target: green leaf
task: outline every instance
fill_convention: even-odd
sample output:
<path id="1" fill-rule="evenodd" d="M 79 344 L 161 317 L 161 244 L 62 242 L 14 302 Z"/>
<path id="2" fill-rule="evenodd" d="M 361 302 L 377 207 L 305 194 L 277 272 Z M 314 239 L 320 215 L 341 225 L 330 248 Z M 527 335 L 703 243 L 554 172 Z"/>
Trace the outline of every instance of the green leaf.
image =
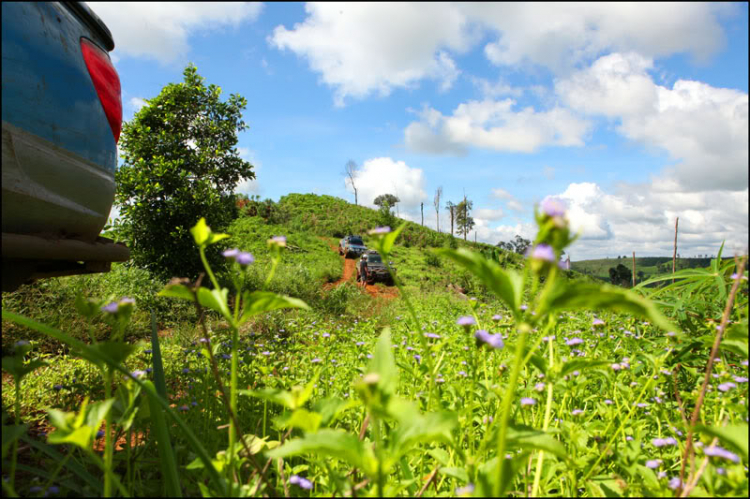
<path id="1" fill-rule="evenodd" d="M 276 294 L 277 293 L 262 291 L 257 291 L 253 292 L 245 292 L 243 296 L 243 308 L 241 317 L 239 323 L 243 324 L 253 316 L 275 310 L 291 308 L 297 308 L 310 310 L 310 307 L 303 301 L 298 299 Z"/>
<path id="2" fill-rule="evenodd" d="M 734 424 L 721 427 L 717 426 L 696 425 L 696 429 L 700 432 L 713 437 L 718 437 L 723 443 L 741 454 L 746 462 L 748 459 L 748 424 Z"/>
<path id="3" fill-rule="evenodd" d="M 156 296 L 160 296 L 177 298 L 193 302 L 195 301 L 195 297 L 193 292 L 187 286 L 180 284 L 167 284 L 162 291 L 160 291 Z"/>
<path id="4" fill-rule="evenodd" d="M 468 474 L 466 470 L 462 468 L 452 467 L 440 467 L 438 471 L 439 474 L 451 477 L 457 479 L 463 483 L 468 483 L 469 479 Z"/>
<path id="5" fill-rule="evenodd" d="M 393 405 L 389 406 L 389 411 L 400 419 L 400 425 L 392 435 L 391 447 L 396 459 L 407 452 L 418 443 L 440 442 L 452 445 L 451 433 L 458 425 L 458 419 L 456 413 L 445 411 L 420 415 L 415 407 L 407 402 L 402 402 L 397 410 L 393 410 Z M 406 409 L 410 405 L 414 409 Z"/>
<path id="6" fill-rule="evenodd" d="M 124 362 L 137 348 L 137 346 L 119 341 L 105 341 L 90 346 L 91 349 L 97 351 L 111 360 L 115 363 L 120 364 Z"/>
<path id="7" fill-rule="evenodd" d="M 12 443 L 22 436 L 28 428 L 28 424 L 24 424 L 20 425 L 2 425 L 2 459 L 5 459 L 7 453 Z"/>
<path id="8" fill-rule="evenodd" d="M 92 428 L 87 426 L 83 426 L 69 431 L 65 431 L 58 429 L 51 433 L 48 437 L 48 442 L 52 444 L 64 444 L 66 443 L 75 445 L 84 450 L 88 450 L 91 446 L 93 434 L 92 433 Z"/>
<path id="9" fill-rule="evenodd" d="M 307 433 L 315 433 L 320 427 L 322 419 L 320 414 L 300 408 L 294 411 L 291 416 L 286 422 L 287 426 L 301 429 Z"/>
<path id="10" fill-rule="evenodd" d="M 203 306 L 221 313 L 224 318 L 228 320 L 230 324 L 234 324 L 234 319 L 228 307 L 227 301 L 228 297 L 228 288 L 223 288 L 220 290 L 214 289 L 210 290 L 204 287 L 200 287 L 197 292 L 198 302 Z"/>
<path id="11" fill-rule="evenodd" d="M 180 480 L 175 457 L 171 442 L 169 431 L 164 416 L 164 411 L 155 400 L 149 399 L 152 428 L 152 435 L 156 437 L 159 456 L 159 463 L 161 468 L 162 476 L 165 478 L 167 495 L 171 497 L 182 497 L 182 492 L 180 486 Z M 146 379 L 143 384 L 152 391 L 156 390 L 152 382 Z"/>
<path id="12" fill-rule="evenodd" d="M 602 285 L 583 283 L 576 283 L 557 281 L 555 287 L 550 293 L 547 300 L 540 307 L 540 315 L 548 311 L 557 310 L 588 309 L 593 310 L 608 310 L 626 312 L 648 319 L 655 325 L 666 331 L 675 331 L 679 329 L 671 323 L 657 308 L 651 301 L 636 294 L 629 290 L 606 284 Z"/>
<path id="13" fill-rule="evenodd" d="M 371 360 L 368 372 L 378 375 L 377 387 L 383 394 L 390 395 L 396 392 L 398 381 L 398 372 L 396 366 L 390 339 L 390 328 L 385 328 L 383 331 L 376 344 L 372 360 Z"/>
<path id="14" fill-rule="evenodd" d="M 204 217 L 201 217 L 197 224 L 192 228 L 190 230 L 194 238 L 195 242 L 198 246 L 202 246 L 206 244 L 209 238 L 211 232 L 208 226 Z"/>
<path id="15" fill-rule="evenodd" d="M 315 402 L 314 410 L 321 415 L 321 425 L 327 426 L 337 419 L 340 414 L 355 406 L 357 402 L 353 400 L 349 400 L 347 401 L 336 398 L 328 398 Z"/>
<path id="16" fill-rule="evenodd" d="M 408 223 L 405 222 L 395 230 L 383 235 L 379 243 L 379 248 L 381 253 L 385 255 L 390 254 L 392 248 L 396 240 Z"/>
<path id="17" fill-rule="evenodd" d="M 290 410 L 294 410 L 294 398 L 291 392 L 275 388 L 264 388 L 259 390 L 238 390 L 239 395 L 246 395 L 276 403 L 285 407 Z"/>
<path id="18" fill-rule="evenodd" d="M 584 371 L 593 369 L 597 369 L 611 365 L 610 361 L 602 360 L 582 360 L 576 359 L 564 363 L 560 372 L 560 376 L 564 376 L 575 371 Z"/>
<path id="19" fill-rule="evenodd" d="M 78 312 L 85 317 L 92 318 L 101 313 L 102 302 L 89 299 L 85 298 L 81 293 L 77 293 L 75 301 L 75 306 Z"/>
<path id="20" fill-rule="evenodd" d="M 476 277 L 517 315 L 519 309 L 523 290 L 523 278 L 516 272 L 502 269 L 498 264 L 485 258 L 480 254 L 463 248 L 457 250 L 447 249 L 436 250 L 438 254 L 444 255 L 466 269 Z"/>
<path id="21" fill-rule="evenodd" d="M 347 462 L 350 466 L 358 468 L 370 476 L 374 475 L 376 471 L 376 461 L 371 447 L 359 440 L 356 436 L 340 430 L 323 429 L 315 433 L 307 434 L 302 438 L 287 441 L 284 445 L 267 453 L 268 457 L 273 459 L 312 453 L 318 456 L 325 456 L 335 458 Z"/>
<path id="22" fill-rule="evenodd" d="M 720 345 L 720 349 L 724 351 L 733 353 L 744 359 L 748 359 L 748 343 L 747 339 L 743 341 L 741 340 L 730 340 L 726 339 L 721 341 Z"/>
<path id="23" fill-rule="evenodd" d="M 87 409 L 85 421 L 87 426 L 91 428 L 95 433 L 99 429 L 107 414 L 110 410 L 116 399 L 112 398 L 92 404 L 90 404 Z"/>
<path id="24" fill-rule="evenodd" d="M 12 375 L 17 380 L 20 382 L 26 375 L 41 367 L 48 365 L 47 362 L 39 360 L 33 360 L 26 363 L 23 361 L 23 357 L 17 356 L 12 357 L 2 357 L 2 369 Z"/>
<path id="25" fill-rule="evenodd" d="M 568 460 L 569 454 L 563 444 L 547 433 L 527 426 L 519 425 L 509 425 L 507 435 L 508 448 L 516 447 L 526 449 L 541 450 L 554 455 L 563 460 Z"/>

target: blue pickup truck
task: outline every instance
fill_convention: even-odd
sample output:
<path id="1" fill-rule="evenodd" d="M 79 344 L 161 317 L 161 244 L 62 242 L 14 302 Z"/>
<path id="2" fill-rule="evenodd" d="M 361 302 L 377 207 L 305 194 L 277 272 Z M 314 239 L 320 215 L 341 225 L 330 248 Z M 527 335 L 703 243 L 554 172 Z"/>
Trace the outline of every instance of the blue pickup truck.
<path id="1" fill-rule="evenodd" d="M 112 261 L 125 261 L 130 257 L 127 247 L 99 236 L 112 208 L 115 190 L 114 172 L 117 165 L 117 146 L 122 124 L 122 103 L 119 77 L 107 53 L 115 49 L 112 34 L 101 20 L 84 2 L 2 2 L 2 291 L 12 291 L 22 284 L 46 277 L 108 271 Z"/>

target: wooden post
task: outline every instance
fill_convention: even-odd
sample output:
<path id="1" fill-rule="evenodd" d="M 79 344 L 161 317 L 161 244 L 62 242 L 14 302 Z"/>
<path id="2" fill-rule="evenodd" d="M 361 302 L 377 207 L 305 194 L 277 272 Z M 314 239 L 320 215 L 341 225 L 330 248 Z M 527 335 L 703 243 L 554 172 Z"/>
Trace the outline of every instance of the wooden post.
<path id="1" fill-rule="evenodd" d="M 633 287 L 637 286 L 636 285 L 636 266 L 635 253 L 633 250 L 632 269 L 632 279 Z"/>
<path id="2" fill-rule="evenodd" d="M 677 217 L 675 223 L 675 235 L 674 242 L 673 263 L 672 274 L 674 275 L 676 268 L 677 235 L 678 235 L 678 225 L 679 217 Z M 674 277 L 671 282 L 674 283 Z"/>

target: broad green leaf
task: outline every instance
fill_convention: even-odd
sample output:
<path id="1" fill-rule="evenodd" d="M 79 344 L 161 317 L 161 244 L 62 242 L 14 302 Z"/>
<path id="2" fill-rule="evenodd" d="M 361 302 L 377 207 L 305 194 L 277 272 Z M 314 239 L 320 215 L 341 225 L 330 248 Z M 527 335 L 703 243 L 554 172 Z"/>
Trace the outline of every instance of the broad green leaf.
<path id="1" fill-rule="evenodd" d="M 636 465 L 637 473 L 642 477 L 643 481 L 647 488 L 654 492 L 658 491 L 660 489 L 660 485 L 656 475 L 654 471 L 642 465 Z"/>
<path id="2" fill-rule="evenodd" d="M 455 478 L 464 483 L 468 483 L 469 479 L 468 474 L 466 470 L 462 468 L 452 467 L 440 467 L 438 471 L 439 474 Z"/>
<path id="3" fill-rule="evenodd" d="M 195 301 L 195 297 L 193 292 L 186 286 L 182 284 L 167 284 L 162 291 L 161 291 L 156 295 L 159 296 L 170 297 L 182 299 L 193 302 Z"/>
<path id="4" fill-rule="evenodd" d="M 307 433 L 314 433 L 319 429 L 322 421 L 321 415 L 315 412 L 310 412 L 302 408 L 299 408 L 293 412 L 290 418 L 286 422 L 287 426 L 301 429 Z"/>
<path id="5" fill-rule="evenodd" d="M 371 360 L 368 372 L 377 375 L 377 387 L 383 394 L 390 395 L 396 392 L 398 381 L 398 372 L 396 367 L 390 339 L 390 328 L 385 328 L 378 340 L 375 347 L 375 351 Z"/>
<path id="6" fill-rule="evenodd" d="M 275 459 L 311 453 L 321 456 L 331 457 L 347 462 L 350 466 L 358 468 L 370 476 L 374 475 L 376 471 L 376 461 L 371 447 L 359 440 L 356 436 L 340 430 L 323 429 L 316 433 L 307 434 L 302 438 L 290 440 L 280 447 L 267 453 L 268 457 Z"/>
<path id="7" fill-rule="evenodd" d="M 112 360 L 112 362 L 119 364 L 123 363 L 137 348 L 137 346 L 119 341 L 105 341 L 90 346 L 90 348 L 99 352 L 104 356 Z"/>
<path id="8" fill-rule="evenodd" d="M 313 406 L 316 412 L 320 414 L 321 418 L 321 425 L 327 426 L 337 419 L 340 414 L 355 406 L 357 402 L 353 400 L 349 400 L 347 401 L 335 398 L 327 398 L 316 402 Z"/>
<path id="9" fill-rule="evenodd" d="M 204 287 L 200 287 L 197 292 L 198 302 L 203 306 L 221 313 L 224 318 L 228 320 L 230 324 L 234 324 L 234 319 L 227 305 L 228 289 L 223 287 L 221 290 L 214 289 L 210 290 Z"/>
<path id="10" fill-rule="evenodd" d="M 696 429 L 700 432 L 713 437 L 717 437 L 725 444 L 735 450 L 740 452 L 746 462 L 748 458 L 748 424 L 734 424 L 721 427 L 717 426 L 696 425 Z"/>
<path id="11" fill-rule="evenodd" d="M 93 436 L 91 427 L 83 426 L 82 427 L 69 431 L 56 430 L 48 435 L 48 442 L 52 444 L 72 444 L 77 446 L 84 450 L 88 450 L 91 445 Z"/>
<path id="12" fill-rule="evenodd" d="M 94 403 L 89 405 L 86 412 L 86 420 L 85 418 L 86 425 L 93 429 L 94 431 L 98 431 L 107 414 L 115 401 L 114 397 L 106 400 Z"/>
<path id="13" fill-rule="evenodd" d="M 599 310 L 608 310 L 626 312 L 648 319 L 655 325 L 667 331 L 674 331 L 678 329 L 663 315 L 651 301 L 636 294 L 629 290 L 606 284 L 602 285 L 583 283 L 575 283 L 558 281 L 558 285 L 551 291 L 546 302 L 540 306 L 540 315 L 547 311 L 580 309 Z"/>
<path id="14" fill-rule="evenodd" d="M 539 430 L 534 429 L 530 427 L 521 425 L 509 425 L 507 435 L 508 448 L 515 448 L 541 450 L 547 452 L 556 456 L 563 460 L 567 460 L 570 454 L 561 443 L 549 434 Z"/>
<path id="15" fill-rule="evenodd" d="M 246 395 L 270 401 L 283 406 L 290 410 L 294 410 L 294 398 L 291 392 L 276 388 L 264 388 L 259 390 L 238 390 L 239 395 Z"/>
<path id="16" fill-rule="evenodd" d="M 26 432 L 28 425 L 24 424 L 21 425 L 2 425 L 2 459 L 5 459 L 7 453 L 9 449 L 11 444 L 19 438 Z"/>
<path id="17" fill-rule="evenodd" d="M 466 269 L 476 277 L 515 313 L 519 310 L 523 291 L 523 277 L 511 270 L 505 270 L 496 263 L 485 258 L 480 254 L 462 248 L 457 250 L 445 249 L 437 250 L 436 252 L 447 257 Z"/>
<path id="18" fill-rule="evenodd" d="M 195 242 L 198 246 L 204 246 L 208 241 L 211 231 L 206 222 L 205 218 L 202 216 L 195 226 L 190 229 L 190 231 L 194 238 Z"/>
<path id="19" fill-rule="evenodd" d="M 310 310 L 310 307 L 303 301 L 298 299 L 276 294 L 277 293 L 262 291 L 257 291 L 253 292 L 245 292 L 243 296 L 243 305 L 242 314 L 239 323 L 243 324 L 253 316 L 275 310 L 290 308 L 298 308 Z"/>
<path id="20" fill-rule="evenodd" d="M 390 254 L 392 248 L 396 240 L 407 224 L 405 221 L 403 224 L 393 231 L 382 236 L 379 245 L 380 251 L 385 255 Z"/>
<path id="21" fill-rule="evenodd" d="M 451 433 L 458 425 L 458 419 L 455 413 L 444 411 L 436 413 L 429 413 L 424 415 L 416 414 L 400 425 L 393 433 L 390 445 L 394 454 L 399 457 L 410 450 L 415 444 L 433 442 L 452 443 Z"/>
<path id="22" fill-rule="evenodd" d="M 744 359 L 748 358 L 748 340 L 722 340 L 720 344 L 720 348 L 721 350 L 733 353 Z"/>
<path id="23" fill-rule="evenodd" d="M 449 453 L 442 449 L 437 448 L 431 449 L 426 452 L 433 457 L 441 466 L 441 467 L 445 467 L 449 465 L 451 460 Z"/>
<path id="24" fill-rule="evenodd" d="M 80 292 L 76 296 L 75 302 L 74 304 L 78 312 L 85 317 L 92 318 L 101 313 L 102 302 L 89 299 L 85 298 Z"/>
<path id="25" fill-rule="evenodd" d="M 18 356 L 9 357 L 2 357 L 2 369 L 12 375 L 16 379 L 20 381 L 28 374 L 41 367 L 48 365 L 48 363 L 40 360 L 33 360 L 28 362 L 24 362 L 22 357 Z"/>

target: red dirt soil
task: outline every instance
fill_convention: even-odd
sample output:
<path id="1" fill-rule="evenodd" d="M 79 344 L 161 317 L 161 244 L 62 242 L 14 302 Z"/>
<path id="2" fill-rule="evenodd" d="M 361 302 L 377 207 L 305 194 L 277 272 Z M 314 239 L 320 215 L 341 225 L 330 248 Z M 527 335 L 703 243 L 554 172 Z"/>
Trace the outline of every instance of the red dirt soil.
<path id="1" fill-rule="evenodd" d="M 361 288 L 361 283 L 356 283 L 356 272 L 357 259 L 349 259 L 342 256 L 343 264 L 343 274 L 342 278 L 335 282 L 324 285 L 324 290 L 330 290 L 346 282 L 350 282 L 354 283 Z M 365 291 L 374 298 L 380 298 L 391 299 L 398 296 L 398 291 L 397 287 L 380 286 L 366 284 Z M 338 248 L 331 244 L 331 250 L 338 252 Z"/>

